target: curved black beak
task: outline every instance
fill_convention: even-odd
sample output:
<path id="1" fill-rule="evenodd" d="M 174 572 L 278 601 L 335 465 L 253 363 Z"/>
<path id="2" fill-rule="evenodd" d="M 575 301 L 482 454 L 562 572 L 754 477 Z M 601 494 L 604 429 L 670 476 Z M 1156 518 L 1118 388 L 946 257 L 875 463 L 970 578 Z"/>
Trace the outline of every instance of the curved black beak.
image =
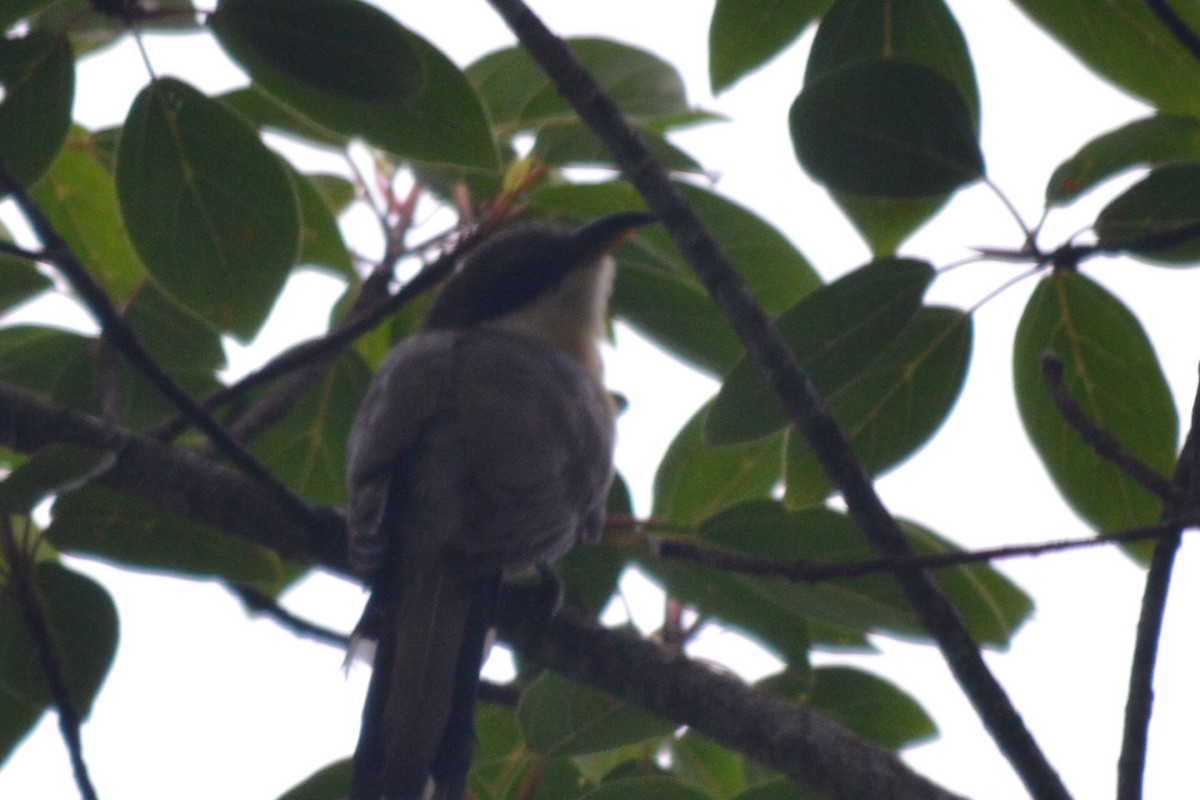
<path id="1" fill-rule="evenodd" d="M 629 210 L 617 212 L 598 218 L 576 229 L 571 235 L 573 245 L 580 257 L 585 258 L 608 252 L 637 229 L 655 222 L 657 218 L 653 213 Z"/>

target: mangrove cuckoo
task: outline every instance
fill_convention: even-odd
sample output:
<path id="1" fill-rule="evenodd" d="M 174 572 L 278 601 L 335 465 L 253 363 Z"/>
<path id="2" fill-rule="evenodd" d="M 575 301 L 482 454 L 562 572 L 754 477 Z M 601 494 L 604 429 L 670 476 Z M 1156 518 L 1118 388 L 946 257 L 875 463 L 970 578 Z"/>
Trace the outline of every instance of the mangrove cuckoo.
<path id="1" fill-rule="evenodd" d="M 359 630 L 378 642 L 354 762 L 352 800 L 413 800 L 463 796 L 473 743 L 473 715 L 479 672 L 503 574 L 547 563 L 580 541 L 593 542 L 600 537 L 612 471 L 614 408 L 602 381 L 598 340 L 602 338 L 614 267 L 608 251 L 630 232 L 654 219 L 642 212 L 621 212 L 572 230 L 530 223 L 496 235 L 468 257 L 431 304 L 421 332 L 399 342 L 380 365 L 351 429 L 348 442 L 349 544 L 352 565 L 370 581 L 372 593 Z"/>

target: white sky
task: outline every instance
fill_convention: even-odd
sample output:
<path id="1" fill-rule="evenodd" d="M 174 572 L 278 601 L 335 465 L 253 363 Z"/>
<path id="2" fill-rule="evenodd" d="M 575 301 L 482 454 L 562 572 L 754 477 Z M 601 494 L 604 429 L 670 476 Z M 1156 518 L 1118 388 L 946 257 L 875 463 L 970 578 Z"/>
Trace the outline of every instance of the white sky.
<path id="1" fill-rule="evenodd" d="M 171 580 L 80 564 L 112 591 L 121 613 L 122 649 L 84 734 L 87 757 L 101 798 L 274 798 L 314 769 L 351 752 L 367 670 L 341 673 L 341 652 L 295 639 L 267 621 L 249 621 L 227 593 L 203 582 Z M 648 48 L 682 70 L 693 102 L 732 119 L 676 138 L 719 178 L 715 188 L 764 215 L 796 242 L 825 277 L 833 277 L 865 261 L 868 251 L 821 190 L 808 182 L 794 161 L 786 129 L 786 111 L 799 88 L 810 37 L 716 100 L 708 92 L 705 48 L 711 3 L 630 0 L 590 3 L 543 0 L 534 7 L 558 33 L 607 36 Z M 1113 550 L 1008 562 L 1002 568 L 1038 600 L 1038 609 L 1008 652 L 987 658 L 1077 798 L 1111 797 L 1142 572 Z M 1011 334 L 1033 283 L 1025 281 L 976 313 L 976 341 L 971 373 L 960 406 L 932 444 L 878 486 L 891 508 L 969 547 L 1087 535 L 1049 484 L 1016 419 L 1010 381 Z M 983 147 L 990 175 L 1031 223 L 1040 214 L 1044 183 L 1055 166 L 1093 135 L 1144 113 L 1144 109 L 1089 75 L 1006 2 L 951 1 L 975 60 L 983 107 Z M 908 762 L 948 787 L 974 798 L 1020 798 L 1024 791 L 976 720 L 934 648 L 881 639 L 882 657 L 820 656 L 819 663 L 850 662 L 889 677 L 915 696 L 941 726 L 942 738 L 906 752 Z M 1200 698 L 1194 677 L 1198 657 L 1191 619 L 1199 605 L 1195 544 L 1185 541 L 1173 588 L 1160 664 L 1146 797 L 1176 797 L 1194 781 L 1193 752 Z M 710 385 L 638 348 L 623 335 L 609 367 L 610 385 L 630 397 L 633 406 L 621 421 L 619 462 L 645 510 L 653 466 L 674 429 L 707 397 Z M 1197 274 L 1113 261 L 1085 270 L 1132 306 L 1154 340 L 1184 416 L 1190 406 L 1200 349 L 1195 310 Z M 907 244 L 903 252 L 942 264 L 961 259 L 972 245 L 1020 246 L 1020 234 L 997 199 L 980 186 L 964 191 L 938 219 Z M 382 4 L 462 64 L 513 39 L 482 0 L 394 1 Z M 51 716 L 0 772 L 0 798 L 75 798 L 69 765 Z M 105 56 L 107 70 L 83 72 L 76 114 L 87 125 L 111 124 L 141 86 L 137 52 L 126 46 Z M 288 595 L 289 608 L 345 630 L 353 624 L 363 597 L 358 589 L 332 579 L 314 579 Z M 159 74 L 178 74 L 209 90 L 225 89 L 232 73 L 212 66 L 218 54 L 174 38 L 150 40 L 148 50 Z M 967 308 L 1021 268 L 986 264 L 957 269 L 934 287 L 933 299 Z M 301 334 L 334 287 L 313 278 L 292 287 L 305 309 L 301 316 L 277 320 L 252 359 Z M 1113 191 L 1052 215 L 1041 241 L 1050 248 L 1085 226 Z M 728 655 L 729 641 L 706 637 L 695 648 L 699 656 Z"/>

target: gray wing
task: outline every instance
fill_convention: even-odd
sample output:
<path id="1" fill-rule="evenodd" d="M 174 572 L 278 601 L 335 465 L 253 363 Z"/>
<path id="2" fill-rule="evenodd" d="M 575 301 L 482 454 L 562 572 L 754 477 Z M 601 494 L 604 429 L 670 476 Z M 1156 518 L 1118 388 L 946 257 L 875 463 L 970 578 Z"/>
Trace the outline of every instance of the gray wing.
<path id="1" fill-rule="evenodd" d="M 582 538 L 591 541 L 599 537 L 611 473 L 613 422 L 610 398 L 561 351 L 525 338 L 485 330 L 427 332 L 400 342 L 381 364 L 352 429 L 348 445 L 349 521 L 352 564 L 366 575 L 382 564 L 390 535 L 425 538 L 425 545 L 442 546 L 467 557 L 464 562 L 483 571 L 553 559 Z M 423 530 L 413 530 L 406 520 L 422 524 Z"/>

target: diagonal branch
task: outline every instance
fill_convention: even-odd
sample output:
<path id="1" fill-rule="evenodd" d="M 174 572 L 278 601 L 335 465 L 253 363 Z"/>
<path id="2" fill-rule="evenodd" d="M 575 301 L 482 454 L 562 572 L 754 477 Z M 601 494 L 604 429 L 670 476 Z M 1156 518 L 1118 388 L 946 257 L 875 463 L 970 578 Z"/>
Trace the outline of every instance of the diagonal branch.
<path id="1" fill-rule="evenodd" d="M 1177 487 L 1132 453 L 1114 436 L 1107 430 L 1098 426 L 1090 419 L 1064 385 L 1064 364 L 1060 357 L 1051 351 L 1041 355 L 1041 372 L 1050 390 L 1057 409 L 1064 419 L 1098 455 L 1112 463 L 1150 492 L 1155 494 L 1167 507 L 1174 502 L 1178 494 Z"/>
<path id="2" fill-rule="evenodd" d="M 1190 52 L 1195 59 L 1200 60 L 1200 37 L 1165 0 L 1145 0 L 1147 6 L 1171 33 L 1178 43 Z"/>
<path id="3" fill-rule="evenodd" d="M 740 752 L 836 800 L 861 800 L 867 798 L 948 800 L 956 796 L 913 772 L 894 755 L 866 742 L 841 725 L 804 706 L 754 688 L 627 631 L 611 631 L 568 609 L 561 610 L 547 626 L 537 622 L 540 599 L 508 586 L 498 621 L 498 633 L 524 658 L 693 729 L 715 741 Z"/>
<path id="4" fill-rule="evenodd" d="M 1181 511 L 1176 502 L 1165 505 L 1163 517 L 1177 528 L 1174 537 L 1160 539 L 1155 546 L 1147 574 L 1137 629 L 1126 703 L 1122 745 L 1118 763 L 1117 800 L 1139 800 L 1142 796 L 1150 720 L 1153 707 L 1153 680 L 1171 576 L 1181 540 L 1183 521 L 1175 518 Z M 1174 488 L 1183 498 L 1183 512 L 1189 512 L 1200 505 L 1200 449 L 1197 445 L 1197 438 L 1200 434 L 1200 385 L 1192 407 L 1191 424 L 1174 476 Z"/>
<path id="5" fill-rule="evenodd" d="M 218 450 L 243 472 L 267 487 L 285 503 L 301 510 L 305 504 L 254 457 L 237 443 L 225 428 L 200 407 L 175 379 L 160 366 L 123 319 L 102 287 L 94 281 L 73 251 L 35 201 L 16 181 L 5 165 L 0 160 L 0 187 L 7 191 L 28 220 L 45 248 L 39 258 L 54 265 L 69 283 L 100 327 L 105 338 L 112 342 L 133 367 L 146 376 L 163 397 L 182 411 L 193 424 L 204 433 Z"/>
<path id="6" fill-rule="evenodd" d="M 828 408 L 734 268 L 638 136 L 624 121 L 619 111 L 560 38 L 551 33 L 521 0 L 489 0 L 531 55 L 555 83 L 559 91 L 603 143 L 661 221 L 739 337 L 751 357 L 761 366 L 784 406 L 814 450 L 827 474 L 840 490 L 850 513 L 879 554 L 887 556 L 909 555 L 912 551 L 898 524 L 885 507 Z M 897 583 L 922 624 L 937 642 L 955 677 L 993 737 L 1035 798 L 1067 798 L 1066 788 L 1037 745 L 1007 695 L 984 662 L 980 650 L 956 612 L 926 573 L 913 571 L 896 575 Z"/>

